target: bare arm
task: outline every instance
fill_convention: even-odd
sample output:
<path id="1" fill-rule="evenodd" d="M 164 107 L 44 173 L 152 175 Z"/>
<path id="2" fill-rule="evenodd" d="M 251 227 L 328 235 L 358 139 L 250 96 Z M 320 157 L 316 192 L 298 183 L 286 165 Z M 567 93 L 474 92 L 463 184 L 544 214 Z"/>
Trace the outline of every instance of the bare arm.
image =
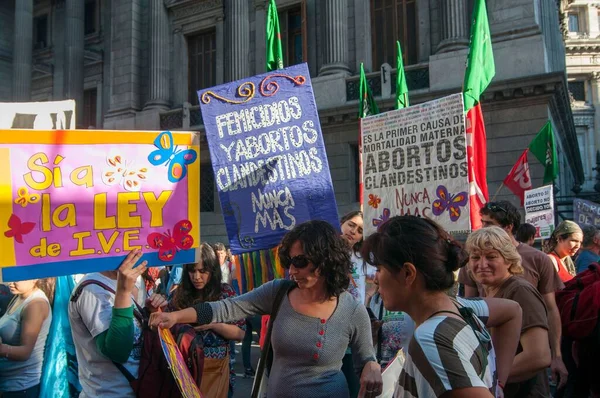
<path id="1" fill-rule="evenodd" d="M 489 317 L 486 326 L 493 328 L 492 335 L 492 339 L 496 354 L 497 370 L 499 382 L 505 384 L 508 380 L 521 333 L 522 317 L 522 311 L 520 305 L 516 302 L 511 300 L 490 298 L 485 300 L 489 309 Z"/>
<path id="2" fill-rule="evenodd" d="M 440 396 L 440 398 L 493 398 L 493 396 L 488 389 L 481 387 L 468 387 L 470 388 L 453 389 L 455 390 L 448 391 Z"/>
<path id="3" fill-rule="evenodd" d="M 525 331 L 521 336 L 521 344 L 523 351 L 515 356 L 509 379 L 509 383 L 519 382 L 528 380 L 535 376 L 536 374 L 550 365 L 551 359 L 550 350 L 548 344 L 548 332 L 544 328 L 538 327 L 534 327 Z"/>
<path id="4" fill-rule="evenodd" d="M 25 361 L 29 359 L 39 335 L 43 323 L 48 316 L 50 310 L 47 302 L 41 299 L 37 299 L 30 302 L 23 311 L 21 318 L 21 326 L 20 345 L 12 346 L 5 344 L 0 344 L 0 357 L 4 357 L 8 354 L 8 359 L 14 361 Z"/>
<path id="5" fill-rule="evenodd" d="M 245 332 L 236 325 L 234 325 L 223 323 L 215 323 L 213 324 L 206 325 L 209 329 L 220 335 L 227 340 L 242 341 L 244 337 Z"/>
<path id="6" fill-rule="evenodd" d="M 561 357 L 561 350 L 560 346 L 562 329 L 560 314 L 557 306 L 555 298 L 555 294 L 553 293 L 547 293 L 542 296 L 547 309 L 548 315 L 549 330 L 548 331 L 550 344 L 552 351 L 552 357 Z"/>

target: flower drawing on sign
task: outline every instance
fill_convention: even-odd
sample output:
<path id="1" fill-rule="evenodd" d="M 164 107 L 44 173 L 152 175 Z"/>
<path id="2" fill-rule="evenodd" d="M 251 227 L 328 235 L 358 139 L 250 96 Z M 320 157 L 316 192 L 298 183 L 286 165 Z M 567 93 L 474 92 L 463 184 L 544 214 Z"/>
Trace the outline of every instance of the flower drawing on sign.
<path id="1" fill-rule="evenodd" d="M 127 162 L 121 155 L 107 156 L 107 167 L 102 172 L 101 176 L 103 183 L 110 186 L 120 184 L 126 191 L 136 192 L 140 191 L 142 184 L 147 178 L 147 168 L 136 168 L 132 162 Z"/>
<path id="2" fill-rule="evenodd" d="M 22 222 L 20 218 L 14 214 L 12 214 L 8 221 L 8 226 L 10 229 L 4 232 L 5 237 L 9 238 L 13 237 L 17 243 L 23 243 L 23 235 L 30 233 L 33 229 L 36 223 L 30 222 Z"/>
<path id="3" fill-rule="evenodd" d="M 372 222 L 373 226 L 378 228 L 384 223 L 391 217 L 391 212 L 389 208 L 384 208 L 383 211 L 382 215 L 378 218 L 372 220 Z"/>
<path id="4" fill-rule="evenodd" d="M 154 249 L 158 249 L 158 256 L 160 260 L 165 262 L 172 261 L 176 253 L 180 250 L 185 250 L 189 249 L 193 246 L 194 240 L 189 234 L 192 229 L 192 223 L 188 220 L 181 220 L 175 224 L 172 236 L 170 230 L 163 234 L 154 232 L 149 234 L 147 238 L 147 242 L 150 247 Z"/>
<path id="5" fill-rule="evenodd" d="M 34 193 L 30 194 L 27 187 L 24 186 L 19 188 L 17 192 L 18 196 L 17 199 L 15 199 L 14 203 L 23 206 L 21 207 L 25 207 L 29 204 L 33 204 L 38 203 L 40 199 L 40 195 Z"/>
<path id="6" fill-rule="evenodd" d="M 170 131 L 166 131 L 159 134 L 157 138 L 155 139 L 154 144 L 158 149 L 150 153 L 148 160 L 152 165 L 157 166 L 163 164 L 168 167 L 168 178 L 171 183 L 176 183 L 182 180 L 187 175 L 187 166 L 192 163 L 197 159 L 197 155 L 196 151 L 192 149 L 178 150 L 178 147 L 174 145 L 173 137 Z"/>
<path id="7" fill-rule="evenodd" d="M 374 194 L 369 194 L 369 201 L 368 203 L 372 208 L 377 209 L 381 201 L 380 197 Z"/>
<path id="8" fill-rule="evenodd" d="M 436 193 L 438 197 L 433 203 L 432 208 L 433 215 L 439 216 L 447 210 L 450 216 L 451 221 L 455 222 L 461 217 L 461 207 L 467 206 L 468 198 L 467 192 L 461 192 L 454 195 L 450 195 L 446 187 L 441 185 L 436 188 Z"/>

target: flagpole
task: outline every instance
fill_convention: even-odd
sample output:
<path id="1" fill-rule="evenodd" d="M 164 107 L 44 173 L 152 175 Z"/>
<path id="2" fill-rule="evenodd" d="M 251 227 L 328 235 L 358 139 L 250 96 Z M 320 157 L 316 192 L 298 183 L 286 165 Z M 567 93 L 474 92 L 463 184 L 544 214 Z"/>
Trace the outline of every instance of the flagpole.
<path id="1" fill-rule="evenodd" d="M 492 202 L 494 201 L 496 197 L 500 192 L 504 186 L 504 185 L 503 181 L 497 190 L 492 198 Z"/>

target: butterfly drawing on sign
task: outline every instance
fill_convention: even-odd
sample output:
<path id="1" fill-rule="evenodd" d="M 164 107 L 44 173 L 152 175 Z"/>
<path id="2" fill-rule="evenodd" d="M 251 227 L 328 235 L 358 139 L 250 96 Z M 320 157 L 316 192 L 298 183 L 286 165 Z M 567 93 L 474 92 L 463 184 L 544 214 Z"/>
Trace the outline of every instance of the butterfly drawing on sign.
<path id="1" fill-rule="evenodd" d="M 374 194 L 369 194 L 369 201 L 368 203 L 372 208 L 377 209 L 379 205 L 381 202 L 381 198 Z"/>
<path id="2" fill-rule="evenodd" d="M 187 166 L 192 163 L 197 159 L 197 155 L 196 151 L 192 149 L 178 150 L 174 143 L 173 137 L 171 131 L 166 131 L 159 134 L 159 136 L 155 139 L 154 144 L 158 149 L 150 153 L 148 160 L 152 165 L 157 166 L 163 164 L 168 167 L 168 178 L 170 182 L 175 183 L 180 181 L 187 175 Z"/>
<path id="3" fill-rule="evenodd" d="M 373 226 L 378 228 L 384 223 L 391 217 L 391 212 L 389 208 L 384 208 L 383 211 L 382 215 L 378 218 L 377 219 L 373 219 L 372 222 Z"/>
<path id="4" fill-rule="evenodd" d="M 25 207 L 29 204 L 33 204 L 38 203 L 40 199 L 40 195 L 36 194 L 37 193 L 30 194 L 27 187 L 20 187 L 17 192 L 18 195 L 17 199 L 15 199 L 14 203 L 17 204 L 22 205 L 20 206 Z"/>
<path id="5" fill-rule="evenodd" d="M 468 201 L 468 196 L 467 192 L 460 192 L 454 195 L 450 195 L 446 187 L 441 185 L 436 188 L 436 193 L 438 197 L 432 204 L 432 211 L 434 215 L 439 216 L 445 211 L 447 210 L 450 216 L 451 221 L 455 222 L 461 217 L 461 207 L 465 207 Z"/>
<path id="6" fill-rule="evenodd" d="M 23 236 L 31 232 L 35 226 L 35 223 L 31 222 L 22 222 L 20 218 L 13 213 L 8 220 L 8 226 L 10 229 L 4 232 L 5 237 L 9 238 L 13 237 L 17 243 L 23 243 Z"/>
<path id="7" fill-rule="evenodd" d="M 140 191 L 142 184 L 147 178 L 147 168 L 136 168 L 132 162 L 128 162 L 120 155 L 115 155 L 113 156 L 108 156 L 107 161 L 108 167 L 103 170 L 101 177 L 103 183 L 110 186 L 120 184 L 126 191 L 136 192 Z"/>
<path id="8" fill-rule="evenodd" d="M 150 247 L 154 249 L 158 249 L 158 256 L 160 260 L 165 262 L 172 261 L 176 253 L 180 250 L 186 250 L 191 248 L 194 242 L 193 237 L 189 235 L 192 228 L 192 223 L 188 220 L 181 220 L 175 224 L 172 235 L 169 229 L 165 234 L 153 232 L 148 235 L 147 242 Z"/>

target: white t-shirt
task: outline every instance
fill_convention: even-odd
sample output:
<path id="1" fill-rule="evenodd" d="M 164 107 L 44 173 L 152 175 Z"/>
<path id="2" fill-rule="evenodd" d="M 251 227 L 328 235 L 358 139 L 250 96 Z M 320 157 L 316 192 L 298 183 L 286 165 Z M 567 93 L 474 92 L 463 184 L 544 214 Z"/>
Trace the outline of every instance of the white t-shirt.
<path id="1" fill-rule="evenodd" d="M 373 279 L 377 268 L 363 261 L 363 259 L 353 252 L 351 256 L 351 268 L 352 280 L 350 282 L 350 286 L 349 291 L 358 301 L 364 305 L 366 300 L 366 278 Z M 363 265 L 364 263 L 366 266 L 366 273 L 363 266 Z"/>
<path id="2" fill-rule="evenodd" d="M 76 302 L 69 301 L 69 316 L 79 369 L 79 378 L 82 388 L 80 398 L 95 397 L 111 398 L 124 397 L 135 397 L 127 379 L 112 362 L 98 351 L 94 338 L 109 329 L 114 301 L 114 295 L 98 285 L 90 285 L 85 287 Z M 137 378 L 142 345 L 141 336 L 142 327 L 134 316 L 134 345 L 128 360 L 123 365 L 133 376 Z M 109 278 L 99 273 L 91 273 L 81 279 L 80 283 L 89 279 L 97 280 L 116 290 L 117 281 Z M 146 294 L 143 280 L 140 276 L 136 282 L 138 290 L 138 295 L 135 299 L 141 306 L 145 304 Z"/>
<path id="3" fill-rule="evenodd" d="M 221 270 L 222 274 L 222 280 L 221 282 L 225 284 L 231 284 L 231 276 L 230 265 L 229 261 L 225 261 L 224 263 L 220 265 Z"/>

